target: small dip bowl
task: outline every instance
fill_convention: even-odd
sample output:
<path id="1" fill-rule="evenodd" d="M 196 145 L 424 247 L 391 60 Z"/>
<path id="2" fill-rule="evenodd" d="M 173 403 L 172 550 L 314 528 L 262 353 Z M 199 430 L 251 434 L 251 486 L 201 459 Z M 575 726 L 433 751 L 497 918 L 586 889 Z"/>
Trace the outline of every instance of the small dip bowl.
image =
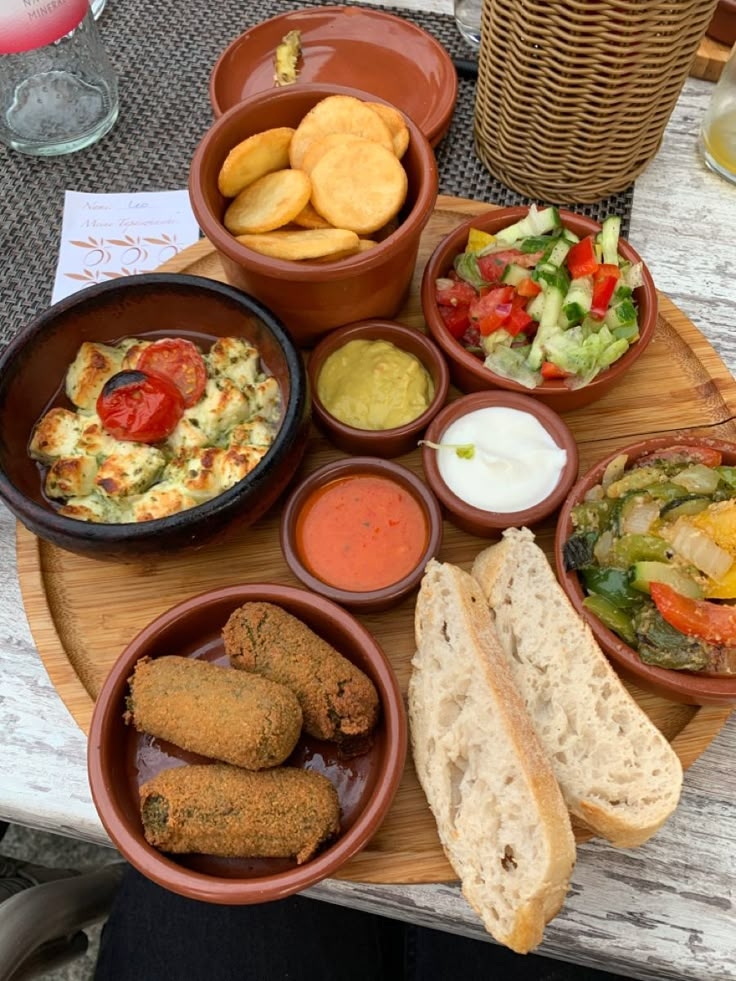
<path id="1" fill-rule="evenodd" d="M 509 512 L 491 511 L 469 504 L 454 493 L 445 482 L 440 472 L 436 450 L 426 445 L 422 446 L 422 461 L 427 482 L 444 506 L 451 521 L 466 532 L 482 537 L 493 537 L 499 532 L 510 527 L 530 526 L 538 523 L 551 514 L 562 504 L 576 478 L 578 470 L 578 452 L 574 436 L 559 415 L 538 400 L 518 394 L 499 391 L 485 391 L 461 397 L 444 408 L 435 418 L 427 430 L 426 439 L 434 443 L 442 443 L 444 435 L 451 425 L 469 413 L 486 408 L 503 408 L 514 409 L 534 417 L 546 430 L 556 445 L 567 452 L 567 458 L 558 481 L 551 493 L 535 504 L 522 510 Z"/>
<path id="2" fill-rule="evenodd" d="M 350 609 L 365 613 L 384 610 L 397 604 L 418 585 L 427 562 L 438 553 L 442 540 L 442 514 L 436 499 L 420 479 L 407 469 L 396 464 L 372 457 L 356 457 L 331 463 L 318 469 L 299 484 L 288 500 L 282 515 L 280 530 L 281 544 L 285 558 L 295 576 L 310 589 Z M 303 528 L 306 515 L 322 495 L 339 484 L 352 478 L 376 479 L 390 483 L 395 491 L 407 496 L 412 505 L 406 513 L 406 521 L 424 520 L 425 540 L 422 550 L 418 550 L 399 579 L 384 584 L 353 588 L 329 583 L 317 575 L 305 552 Z M 352 535 L 355 560 L 351 567 L 363 571 L 367 569 L 366 556 L 389 551 L 385 538 L 388 529 L 375 521 L 375 515 L 368 511 L 364 519 L 355 515 L 356 526 L 343 516 L 336 521 Z M 366 489 L 370 497 L 369 508 L 377 505 L 376 485 Z M 368 530 L 381 537 L 372 541 Z M 410 544 L 417 537 L 408 535 Z"/>
<path id="3" fill-rule="evenodd" d="M 449 384 L 449 372 L 443 355 L 434 342 L 418 330 L 390 321 L 377 319 L 359 322 L 333 331 L 320 342 L 310 356 L 308 368 L 314 415 L 315 419 L 334 445 L 345 452 L 390 457 L 398 456 L 414 449 L 421 434 L 445 403 Z M 411 421 L 399 427 L 381 430 L 359 429 L 342 422 L 329 412 L 318 396 L 318 383 L 321 370 L 329 356 L 352 340 L 377 341 L 388 341 L 402 351 L 415 356 L 422 364 L 432 379 L 435 394 L 426 410 Z"/>

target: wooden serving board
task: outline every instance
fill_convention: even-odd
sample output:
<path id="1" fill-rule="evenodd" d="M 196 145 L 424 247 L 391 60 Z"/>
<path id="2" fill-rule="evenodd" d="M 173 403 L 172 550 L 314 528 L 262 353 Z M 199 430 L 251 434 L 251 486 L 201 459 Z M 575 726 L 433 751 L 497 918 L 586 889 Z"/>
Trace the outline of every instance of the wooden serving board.
<path id="1" fill-rule="evenodd" d="M 278 534 L 278 506 L 251 528 L 233 532 L 227 541 L 160 560 L 149 560 L 133 565 L 99 562 L 69 553 L 39 540 L 18 524 L 17 554 L 20 583 L 32 634 L 50 677 L 65 704 L 82 729 L 88 729 L 95 696 L 115 658 L 140 629 L 160 613 L 183 599 L 222 585 L 243 582 L 272 581 L 297 585 L 281 555 Z M 654 340 L 621 385 L 600 402 L 565 416 L 579 441 L 581 472 L 619 446 L 649 436 L 688 430 L 736 440 L 736 383 L 706 340 L 672 303 L 660 296 L 660 316 Z M 409 759 L 395 802 L 381 828 L 366 848 L 340 871 L 339 878 L 381 883 L 442 882 L 456 878 L 440 847 L 433 819 Z M 636 699 L 669 739 L 686 767 L 705 750 L 730 713 L 728 708 L 683 706 L 631 688 Z M 411 326 L 423 327 L 418 287 L 426 260 L 439 240 L 466 217 L 488 210 L 489 205 L 441 196 L 423 237 L 410 297 L 398 319 Z M 407 686 L 413 649 L 413 601 L 411 597 L 393 611 L 360 617 L 391 659 L 403 690 Z M 208 241 L 201 240 L 161 268 L 225 280 L 219 259 Z M 441 558 L 468 568 L 485 543 L 446 523 Z M 300 474 L 304 474 L 341 455 L 315 430 Z M 538 529 L 539 539 L 550 555 L 555 522 L 551 521 Z M 421 474 L 420 454 L 416 450 L 398 461 Z"/>
<path id="2" fill-rule="evenodd" d="M 729 57 L 731 48 L 726 44 L 720 42 L 706 35 L 702 39 L 690 69 L 690 76 L 714 82 L 718 81 Z"/>

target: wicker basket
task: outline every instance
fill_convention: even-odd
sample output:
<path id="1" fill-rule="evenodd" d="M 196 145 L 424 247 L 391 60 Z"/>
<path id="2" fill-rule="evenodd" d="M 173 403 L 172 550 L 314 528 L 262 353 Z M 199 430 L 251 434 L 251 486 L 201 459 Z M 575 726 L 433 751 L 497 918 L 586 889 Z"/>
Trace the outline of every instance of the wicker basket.
<path id="1" fill-rule="evenodd" d="M 475 115 L 476 150 L 492 174 L 516 191 L 545 202 L 589 203 L 627 188 L 649 162 L 660 145 L 662 134 L 718 0 L 484 0 Z"/>

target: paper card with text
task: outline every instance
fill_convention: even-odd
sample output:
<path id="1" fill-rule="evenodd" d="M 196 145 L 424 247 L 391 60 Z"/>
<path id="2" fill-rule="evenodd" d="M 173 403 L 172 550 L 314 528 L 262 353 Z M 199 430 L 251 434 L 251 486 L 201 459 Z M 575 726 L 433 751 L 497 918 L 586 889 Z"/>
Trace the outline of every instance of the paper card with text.
<path id="1" fill-rule="evenodd" d="M 87 286 L 125 276 L 153 271 L 180 251 L 199 240 L 199 229 L 190 207 L 188 192 L 183 190 L 161 192 L 94 194 L 66 191 L 59 258 L 51 303 L 55 302 Z"/>

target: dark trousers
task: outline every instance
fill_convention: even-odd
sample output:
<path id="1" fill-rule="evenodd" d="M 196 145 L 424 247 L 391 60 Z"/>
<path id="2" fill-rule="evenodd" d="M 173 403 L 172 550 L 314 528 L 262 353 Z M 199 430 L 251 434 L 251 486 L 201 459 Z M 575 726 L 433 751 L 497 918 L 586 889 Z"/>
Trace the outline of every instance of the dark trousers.
<path id="1" fill-rule="evenodd" d="M 494 944 L 464 938 L 297 896 L 260 906 L 231 907 L 211 905 L 189 900 L 161 889 L 130 868 L 125 877 L 103 935 L 94 981 L 446 981 L 612 981 L 613 975 L 536 956 L 522 957 Z"/>

